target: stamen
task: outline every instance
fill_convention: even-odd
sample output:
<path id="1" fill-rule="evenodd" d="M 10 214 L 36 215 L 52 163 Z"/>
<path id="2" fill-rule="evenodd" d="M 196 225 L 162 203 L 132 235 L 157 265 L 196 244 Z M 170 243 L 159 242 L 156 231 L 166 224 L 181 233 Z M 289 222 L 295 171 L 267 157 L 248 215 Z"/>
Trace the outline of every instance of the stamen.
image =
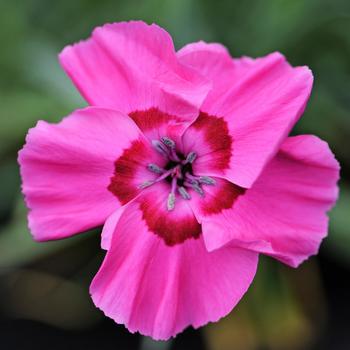
<path id="1" fill-rule="evenodd" d="M 199 195 L 203 197 L 204 196 L 204 192 L 200 185 L 198 184 L 193 184 L 193 182 L 191 187 L 199 194 Z"/>
<path id="2" fill-rule="evenodd" d="M 190 181 L 192 183 L 198 183 L 208 185 L 215 185 L 216 183 L 216 181 L 212 178 L 208 176 L 194 176 L 187 172 L 185 175 Z"/>
<path id="3" fill-rule="evenodd" d="M 210 185 L 215 185 L 216 183 L 216 181 L 212 178 L 208 176 L 201 176 L 199 177 L 199 181 L 201 184 Z"/>
<path id="4" fill-rule="evenodd" d="M 175 198 L 175 193 L 177 186 L 177 178 L 175 177 L 173 177 L 171 185 L 171 191 L 168 197 L 167 203 L 167 207 L 168 211 L 170 211 L 174 209 L 175 205 L 176 197 Z"/>
<path id="5" fill-rule="evenodd" d="M 183 199 L 190 200 L 191 196 L 188 190 L 190 188 L 203 197 L 205 193 L 201 185 L 216 185 L 216 180 L 208 176 L 196 176 L 192 174 L 191 166 L 185 164 L 192 164 L 196 159 L 198 155 L 194 152 L 189 152 L 184 160 L 181 160 L 180 157 L 176 151 L 176 144 L 170 137 L 165 136 L 158 140 L 152 140 L 152 144 L 156 151 L 165 157 L 168 162 L 167 168 L 171 167 L 171 169 L 165 169 L 153 163 L 147 164 L 147 169 L 152 172 L 159 175 L 156 179 L 146 181 L 139 185 L 139 188 L 143 189 L 161 181 L 166 179 L 167 181 L 171 180 L 171 190 L 167 199 L 167 210 L 170 211 L 175 208 L 176 198 L 176 191 L 180 194 Z"/>
<path id="6" fill-rule="evenodd" d="M 139 186 L 140 189 L 144 189 L 154 184 L 154 181 L 146 181 L 141 184 Z"/>
<path id="7" fill-rule="evenodd" d="M 185 188 L 181 186 L 182 187 L 178 187 L 178 191 L 182 197 L 183 198 L 187 200 L 190 200 L 191 198 L 190 194 L 189 194 Z"/>
<path id="8" fill-rule="evenodd" d="M 167 137 L 162 137 L 161 140 L 163 143 L 164 144 L 168 147 L 172 149 L 174 149 L 176 144 L 175 143 L 173 140 Z"/>
<path id="9" fill-rule="evenodd" d="M 176 153 L 175 149 L 174 148 L 170 148 L 170 156 L 169 158 L 174 161 L 179 162 L 180 162 L 180 160 Z"/>
<path id="10" fill-rule="evenodd" d="M 148 187 L 154 184 L 163 180 L 174 173 L 175 169 L 174 168 L 165 172 L 160 176 L 154 180 L 150 180 L 146 181 L 139 185 L 139 188 L 143 189 Z"/>
<path id="11" fill-rule="evenodd" d="M 188 153 L 188 154 L 184 162 L 183 163 L 183 164 L 187 164 L 188 163 L 192 164 L 197 157 L 197 154 L 195 152 L 192 152 Z"/>
<path id="12" fill-rule="evenodd" d="M 191 187 L 192 189 L 193 185 L 199 185 L 199 183 L 195 181 L 184 181 L 184 186 L 189 187 Z"/>
<path id="13" fill-rule="evenodd" d="M 152 145 L 155 149 L 156 150 L 161 154 L 167 158 L 168 158 L 169 154 L 169 152 L 166 146 L 159 141 L 157 140 L 152 140 Z"/>
<path id="14" fill-rule="evenodd" d="M 171 169 L 165 172 L 160 176 L 154 180 L 154 182 L 158 182 L 165 179 L 166 178 L 171 175 L 175 172 L 175 171 L 174 167 L 173 169 Z"/>
<path id="15" fill-rule="evenodd" d="M 196 176 L 194 176 L 187 172 L 186 175 L 185 173 L 186 178 L 190 180 L 190 182 L 194 182 L 198 183 L 200 178 Z"/>
<path id="16" fill-rule="evenodd" d="M 167 207 L 168 211 L 170 211 L 174 209 L 175 207 L 175 195 L 174 193 L 170 193 L 168 197 L 167 203 Z"/>
<path id="17" fill-rule="evenodd" d="M 156 165 L 156 164 L 151 163 L 147 165 L 148 170 L 157 174 L 161 174 L 164 173 L 165 170 Z"/>

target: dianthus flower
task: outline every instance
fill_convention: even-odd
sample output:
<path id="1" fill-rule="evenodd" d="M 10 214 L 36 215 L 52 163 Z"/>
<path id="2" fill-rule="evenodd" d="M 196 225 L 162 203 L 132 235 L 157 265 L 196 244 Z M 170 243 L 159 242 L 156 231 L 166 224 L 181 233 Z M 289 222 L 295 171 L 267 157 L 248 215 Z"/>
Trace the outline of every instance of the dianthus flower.
<path id="1" fill-rule="evenodd" d="M 28 133 L 25 145 L 19 155 L 23 190 L 29 210 L 29 226 L 35 239 L 41 241 L 60 239 L 102 225 L 102 246 L 107 252 L 103 263 L 91 285 L 90 292 L 95 305 L 118 323 L 124 324 L 131 332 L 139 331 L 156 339 L 167 339 L 190 325 L 198 327 L 227 315 L 237 303 L 250 285 L 256 271 L 259 253 L 266 254 L 294 267 L 317 252 L 321 241 L 327 234 L 327 212 L 336 201 L 339 166 L 325 142 L 312 135 L 287 136 L 303 112 L 312 89 L 313 73 L 306 67 L 292 67 L 280 53 L 274 53 L 262 58 L 232 58 L 221 44 L 191 43 L 175 53 L 171 37 L 160 27 L 139 22 L 110 24 L 95 29 L 90 39 L 65 48 L 59 56 L 61 64 L 90 106 L 76 111 L 56 125 L 41 121 Z"/>

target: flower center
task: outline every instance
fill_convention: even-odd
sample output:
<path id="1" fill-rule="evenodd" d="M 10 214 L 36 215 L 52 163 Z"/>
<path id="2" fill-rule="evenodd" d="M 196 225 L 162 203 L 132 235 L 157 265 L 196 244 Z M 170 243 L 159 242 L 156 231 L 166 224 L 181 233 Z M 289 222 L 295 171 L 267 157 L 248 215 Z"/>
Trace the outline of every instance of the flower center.
<path id="1" fill-rule="evenodd" d="M 159 175 L 156 179 L 143 182 L 143 183 L 138 186 L 142 189 L 152 186 L 154 184 L 164 180 L 170 184 L 170 192 L 167 199 L 167 209 L 170 211 L 175 208 L 176 194 L 177 192 L 184 200 L 190 200 L 191 196 L 188 190 L 191 189 L 195 191 L 199 196 L 203 197 L 205 193 L 202 186 L 208 185 L 215 186 L 215 180 L 207 176 L 197 176 L 193 174 L 192 165 L 196 161 L 197 155 L 195 152 L 190 152 L 185 156 L 176 151 L 176 145 L 174 141 L 168 137 L 164 136 L 159 140 L 153 140 L 152 145 L 156 151 L 166 158 L 167 163 L 164 169 L 155 164 L 151 163 L 146 166 L 148 170 Z"/>

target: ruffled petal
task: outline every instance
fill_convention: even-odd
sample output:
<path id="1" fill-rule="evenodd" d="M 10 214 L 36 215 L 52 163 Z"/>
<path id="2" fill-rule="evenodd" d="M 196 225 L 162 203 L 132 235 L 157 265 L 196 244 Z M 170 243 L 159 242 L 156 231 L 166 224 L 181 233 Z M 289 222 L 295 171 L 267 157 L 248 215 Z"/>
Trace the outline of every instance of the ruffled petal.
<path id="1" fill-rule="evenodd" d="M 187 239 L 180 244 L 173 245 L 167 244 L 163 237 L 152 230 L 139 203 L 134 202 L 130 204 L 121 216 L 117 225 L 108 251 L 102 266 L 93 281 L 90 290 L 95 305 L 104 311 L 105 315 L 124 325 L 132 332 L 138 332 L 156 339 L 164 340 L 174 336 L 188 326 L 200 327 L 210 321 L 216 321 L 229 313 L 249 287 L 256 271 L 258 257 L 257 253 L 230 246 L 222 248 L 210 253 L 206 250 L 202 237 Z"/>
<path id="2" fill-rule="evenodd" d="M 306 67 L 291 67 L 282 55 L 278 53 L 274 53 L 262 58 L 255 59 L 243 58 L 235 61 L 229 66 L 227 54 L 221 49 L 214 49 L 209 45 L 202 44 L 197 47 L 193 46 L 191 50 L 185 50 L 179 57 L 180 61 L 208 76 L 212 70 L 213 88 L 205 100 L 201 109 L 206 115 L 225 121 L 231 138 L 231 146 L 227 152 L 231 153 L 229 165 L 219 168 L 212 168 L 203 162 L 201 166 L 197 165 L 197 171 L 204 175 L 223 177 L 240 186 L 248 188 L 253 184 L 266 164 L 277 152 L 281 144 L 303 112 L 311 91 L 313 79 L 311 71 Z M 216 150 L 225 148 L 220 143 L 226 142 L 225 138 L 220 142 L 220 136 L 216 136 Z M 195 130 L 190 128 L 186 133 L 188 139 L 192 139 Z M 215 151 L 212 155 L 209 148 L 206 158 L 216 157 Z M 202 144 L 201 139 L 199 139 L 198 149 Z M 218 67 L 229 67 L 218 69 Z"/>
<path id="3" fill-rule="evenodd" d="M 185 46 L 177 52 L 177 56 L 180 62 L 199 71 L 212 82 L 212 89 L 210 93 L 211 98 L 214 94 L 218 96 L 223 93 L 227 92 L 227 87 L 231 87 L 236 82 L 231 79 L 236 73 L 235 64 L 227 49 L 222 45 L 218 43 L 206 43 L 202 41 L 189 44 Z"/>
<path id="4" fill-rule="evenodd" d="M 129 203 L 125 205 L 120 207 L 108 217 L 104 224 L 103 229 L 101 235 L 101 248 L 107 250 L 110 248 L 111 242 L 113 235 L 113 234 L 121 216 L 129 205 Z"/>
<path id="5" fill-rule="evenodd" d="M 216 212 L 199 200 L 190 201 L 197 218 L 202 223 L 202 230 L 206 245 L 209 251 L 218 249 L 228 243 L 270 255 L 291 266 L 295 267 L 310 256 L 316 254 L 322 240 L 327 234 L 328 222 L 327 211 L 334 205 L 338 194 L 337 181 L 339 177 L 339 166 L 327 144 L 316 137 L 307 135 L 288 138 L 283 144 L 278 154 L 266 167 L 261 175 L 251 188 L 238 195 L 233 194 L 232 207 Z M 218 208 L 225 197 L 217 195 L 216 208 Z M 220 188 L 225 188 L 224 184 L 218 183 L 218 189 L 213 188 L 214 194 L 220 192 Z M 228 186 L 224 193 L 228 194 Z"/>
<path id="6" fill-rule="evenodd" d="M 36 240 L 44 240 L 59 239 L 103 224 L 106 218 L 120 206 L 121 201 L 108 190 L 114 171 L 114 161 L 123 155 L 124 150 L 131 147 L 134 142 L 148 145 L 147 141 L 133 121 L 128 117 L 118 112 L 94 107 L 90 107 L 75 112 L 56 125 L 42 121 L 38 122 L 37 126 L 29 131 L 25 145 L 19 153 L 19 161 L 22 178 L 22 188 L 29 210 L 29 226 Z"/>
<path id="7" fill-rule="evenodd" d="M 140 21 L 132 21 L 105 25 L 94 30 L 91 38 L 74 45 L 66 47 L 61 53 L 59 57 L 62 66 L 82 94 L 91 105 L 112 108 L 128 114 L 132 112 L 157 108 L 162 111 L 178 117 L 186 121 L 191 121 L 197 116 L 199 107 L 202 103 L 210 87 L 210 83 L 192 68 L 182 65 L 177 59 L 171 37 L 166 31 L 154 24 L 150 25 Z"/>

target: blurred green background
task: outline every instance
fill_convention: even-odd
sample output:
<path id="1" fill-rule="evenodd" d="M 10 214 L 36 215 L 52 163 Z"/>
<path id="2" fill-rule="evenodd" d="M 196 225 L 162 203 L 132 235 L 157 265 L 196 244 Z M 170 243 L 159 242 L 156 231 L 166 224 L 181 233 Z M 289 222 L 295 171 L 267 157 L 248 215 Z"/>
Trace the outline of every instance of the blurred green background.
<path id="1" fill-rule="evenodd" d="M 0 349 L 125 349 L 202 349 L 215 350 L 238 349 L 350 349 L 350 118 L 350 0 L 151 0 L 147 1 L 133 0 L 64 0 L 56 1 L 34 0 L 13 1 L 0 0 L 0 275 Z M 276 50 L 284 53 L 293 65 L 309 65 L 315 74 L 315 87 L 305 115 L 295 128 L 294 133 L 313 133 L 328 141 L 342 166 L 341 194 L 337 205 L 330 215 L 330 235 L 323 243 L 319 256 L 312 258 L 296 271 L 267 258 L 261 259 L 256 279 L 240 305 L 226 319 L 197 331 L 189 329 L 173 341 L 157 343 L 137 335 L 132 335 L 105 318 L 93 306 L 88 295 L 88 285 L 103 258 L 99 243 L 99 230 L 63 241 L 38 244 L 33 242 L 27 228 L 26 213 L 21 194 L 16 155 L 24 142 L 26 131 L 40 119 L 55 122 L 85 103 L 58 65 L 57 54 L 66 45 L 87 37 L 95 26 L 110 22 L 129 19 L 141 19 L 159 24 L 170 32 L 178 49 L 188 42 L 201 40 L 220 42 L 227 46 L 233 56 L 260 56 Z"/>

